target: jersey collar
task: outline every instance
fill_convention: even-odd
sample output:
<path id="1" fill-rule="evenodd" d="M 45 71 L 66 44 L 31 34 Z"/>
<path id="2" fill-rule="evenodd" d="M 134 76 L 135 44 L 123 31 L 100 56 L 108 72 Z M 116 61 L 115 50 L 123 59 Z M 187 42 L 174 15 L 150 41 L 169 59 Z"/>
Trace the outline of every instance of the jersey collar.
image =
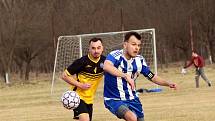
<path id="1" fill-rule="evenodd" d="M 91 54 L 88 54 L 88 57 L 92 62 L 97 63 L 99 62 L 97 61 L 99 61 L 101 56 L 98 58 L 97 59 L 93 58 Z"/>

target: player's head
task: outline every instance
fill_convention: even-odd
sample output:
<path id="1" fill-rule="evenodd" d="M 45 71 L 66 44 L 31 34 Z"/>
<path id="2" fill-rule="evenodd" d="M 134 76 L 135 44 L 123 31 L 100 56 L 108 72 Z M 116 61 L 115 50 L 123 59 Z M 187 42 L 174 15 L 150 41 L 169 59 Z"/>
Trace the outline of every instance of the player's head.
<path id="1" fill-rule="evenodd" d="M 141 43 L 141 36 L 136 32 L 130 32 L 126 33 L 126 34 L 124 38 L 124 46 L 123 44 L 125 55 L 128 59 L 134 57 L 136 57 L 139 52 Z"/>
<path id="2" fill-rule="evenodd" d="M 103 51 L 102 39 L 100 38 L 92 38 L 89 42 L 89 54 L 91 54 L 91 56 L 95 58 L 99 58 L 101 55 Z"/>
<path id="3" fill-rule="evenodd" d="M 192 50 L 192 55 L 193 57 L 197 57 L 198 55 L 196 51 L 197 50 Z"/>

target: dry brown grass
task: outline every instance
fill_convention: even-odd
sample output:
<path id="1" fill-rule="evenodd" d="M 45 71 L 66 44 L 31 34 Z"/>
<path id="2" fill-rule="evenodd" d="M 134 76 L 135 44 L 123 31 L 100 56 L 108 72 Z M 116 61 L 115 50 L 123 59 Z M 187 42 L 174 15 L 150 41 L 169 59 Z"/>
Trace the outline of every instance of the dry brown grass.
<path id="1" fill-rule="evenodd" d="M 180 75 L 180 69 L 176 67 L 170 68 L 167 70 L 159 70 L 159 75 L 174 81 L 179 84 L 179 89 L 175 91 L 168 88 L 163 88 L 163 91 L 160 93 L 146 93 L 140 94 L 140 98 L 142 102 L 144 108 L 146 121 L 215 121 L 215 114 L 214 116 L 215 108 L 215 65 L 210 66 L 208 64 L 205 69 L 207 77 L 212 80 L 213 86 L 209 89 L 204 81 L 201 78 L 200 88 L 196 89 L 193 78 L 194 76 L 194 69 L 190 68 L 188 74 L 184 75 Z M 66 84 L 62 81 L 59 80 L 55 83 L 54 94 L 50 96 L 50 81 L 48 81 L 50 76 L 48 76 L 48 79 L 33 80 L 32 83 L 22 85 L 18 84 L 10 86 L 6 86 L 1 83 L 0 94 L 0 121 L 71 121 L 73 115 L 71 111 L 64 109 L 59 101 L 61 95 L 67 88 Z M 115 121 L 119 120 L 107 110 L 104 108 L 102 95 L 103 89 L 103 84 L 101 84 L 97 92 L 94 107 L 94 112 L 93 121 Z M 138 88 L 144 86 L 150 89 L 151 83 L 144 78 L 140 77 L 137 84 Z"/>

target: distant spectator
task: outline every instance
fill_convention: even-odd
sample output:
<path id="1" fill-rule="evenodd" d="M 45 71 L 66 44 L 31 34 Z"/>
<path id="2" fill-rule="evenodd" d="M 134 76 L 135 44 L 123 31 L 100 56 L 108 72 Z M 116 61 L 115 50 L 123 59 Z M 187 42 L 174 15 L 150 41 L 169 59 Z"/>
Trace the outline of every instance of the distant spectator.
<path id="1" fill-rule="evenodd" d="M 192 56 L 191 60 L 188 64 L 184 66 L 183 70 L 186 72 L 186 71 L 185 69 L 189 67 L 190 67 L 193 63 L 196 68 L 196 73 L 195 78 L 196 84 L 196 88 L 199 88 L 199 77 L 201 76 L 208 85 L 210 88 L 211 84 L 211 81 L 209 81 L 204 72 L 204 69 L 203 68 L 205 64 L 204 65 L 204 61 L 203 57 L 202 57 L 195 52 L 197 51 L 192 51 Z"/>

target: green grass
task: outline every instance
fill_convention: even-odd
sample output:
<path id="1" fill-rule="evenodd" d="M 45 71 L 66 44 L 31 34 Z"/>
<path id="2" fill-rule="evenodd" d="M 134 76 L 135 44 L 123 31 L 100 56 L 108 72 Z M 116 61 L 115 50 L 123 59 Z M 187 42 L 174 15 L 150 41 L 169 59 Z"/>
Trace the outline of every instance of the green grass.
<path id="1" fill-rule="evenodd" d="M 205 69 L 206 74 L 208 78 L 212 80 L 212 87 L 207 87 L 206 83 L 200 78 L 200 88 L 195 88 L 194 77 L 194 69 L 190 68 L 185 76 L 180 74 L 180 69 L 176 67 L 172 67 L 167 70 L 159 70 L 159 75 L 175 82 L 178 84 L 179 88 L 178 90 L 174 90 L 164 87 L 162 93 L 144 93 L 139 95 L 144 108 L 145 116 L 145 121 L 215 121 L 215 116 L 214 114 L 215 110 L 215 65 L 208 65 Z M 27 84 L 15 84 L 11 86 L 5 86 L 1 81 L 0 90 L 0 121 L 71 121 L 73 116 L 72 112 L 64 108 L 60 102 L 60 97 L 62 93 L 66 90 L 68 86 L 62 81 L 58 80 L 55 84 L 54 91 L 53 95 L 50 95 L 51 82 L 49 81 L 51 76 L 45 78 L 31 80 L 31 83 Z M 94 112 L 93 121 L 115 121 L 119 120 L 107 110 L 104 108 L 103 101 L 102 93 L 103 89 L 103 83 L 101 83 L 97 92 L 94 107 Z M 137 84 L 137 88 L 144 87 L 149 88 L 153 85 L 143 77 L 140 77 Z"/>

